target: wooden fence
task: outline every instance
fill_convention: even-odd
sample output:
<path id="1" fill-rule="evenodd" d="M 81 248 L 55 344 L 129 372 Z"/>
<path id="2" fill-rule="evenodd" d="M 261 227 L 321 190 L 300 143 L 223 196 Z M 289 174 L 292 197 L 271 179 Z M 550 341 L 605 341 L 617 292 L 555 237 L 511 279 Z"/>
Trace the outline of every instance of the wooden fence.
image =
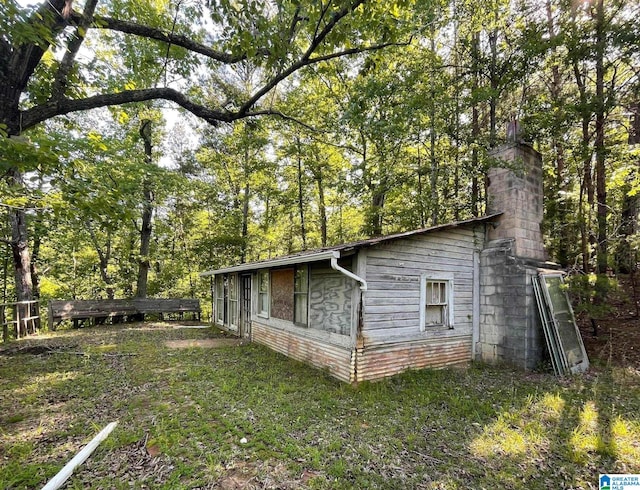
<path id="1" fill-rule="evenodd" d="M 0 304 L 0 325 L 2 326 L 3 340 L 6 343 L 9 339 L 9 327 L 13 326 L 13 334 L 16 339 L 35 333 L 40 329 L 40 305 L 38 300 L 11 302 Z"/>

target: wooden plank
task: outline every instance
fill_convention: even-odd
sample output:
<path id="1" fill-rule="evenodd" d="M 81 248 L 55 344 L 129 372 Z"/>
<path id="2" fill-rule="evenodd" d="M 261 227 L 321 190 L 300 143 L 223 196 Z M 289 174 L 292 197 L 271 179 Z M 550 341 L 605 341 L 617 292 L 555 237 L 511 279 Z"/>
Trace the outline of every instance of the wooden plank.
<path id="1" fill-rule="evenodd" d="M 198 299 L 179 299 L 169 298 L 165 299 L 147 298 L 137 298 L 133 299 L 107 300 L 53 300 L 49 302 L 49 325 L 52 329 L 54 320 L 78 319 L 87 318 L 119 316 L 150 313 L 182 313 L 187 312 L 200 313 L 200 304 Z"/>
<path id="2" fill-rule="evenodd" d="M 476 249 L 471 247 L 467 248 L 445 245 L 441 245 L 437 247 L 423 249 L 414 247 L 398 247 L 394 250 L 377 250 L 372 255 L 372 259 L 374 264 L 381 260 L 395 258 L 400 261 L 409 261 L 417 259 L 421 261 L 427 260 L 450 259 L 462 261 L 469 260 L 469 255 Z"/>
<path id="3" fill-rule="evenodd" d="M 405 303 L 404 305 L 392 304 L 386 303 L 382 304 L 366 305 L 366 313 L 371 315 L 382 316 L 386 314 L 396 314 L 399 312 L 414 312 L 418 315 L 420 304 L 415 300 L 411 303 Z"/>
<path id="4" fill-rule="evenodd" d="M 384 273 L 386 269 L 398 271 L 409 271 L 413 270 L 415 274 L 428 271 L 437 271 L 462 272 L 470 275 L 472 272 L 472 262 L 466 262 L 462 260 L 453 259 L 449 260 L 444 259 L 442 260 L 425 258 L 423 261 L 415 255 L 411 260 L 402 261 L 391 258 L 385 259 L 379 259 L 378 263 L 369 264 L 368 268 L 368 272 Z"/>
<path id="5" fill-rule="evenodd" d="M 364 296 L 365 303 L 370 300 L 373 301 L 377 301 L 381 299 L 390 298 L 396 296 L 390 296 L 388 290 L 386 290 L 369 287 L 367 291 Z M 404 290 L 401 297 L 409 299 L 410 298 L 415 298 L 419 299 L 420 295 L 419 289 L 413 289 L 411 290 Z"/>
<path id="6" fill-rule="evenodd" d="M 404 249 L 411 250 L 417 253 L 421 253 L 421 251 L 426 251 L 442 249 L 477 249 L 476 242 L 473 237 L 467 237 L 441 236 L 432 235 L 419 238 L 407 238 L 390 243 L 382 244 L 370 250 L 400 250 Z"/>
<path id="7" fill-rule="evenodd" d="M 439 327 L 429 327 L 426 331 L 422 331 L 416 327 L 409 327 L 402 329 L 398 329 L 391 332 L 387 332 L 383 330 L 368 330 L 364 332 L 365 346 L 370 345 L 385 345 L 428 340 L 432 341 L 446 339 L 456 337 L 471 337 L 471 324 L 466 325 L 458 325 L 451 329 Z"/>
<path id="8" fill-rule="evenodd" d="M 373 306 L 388 305 L 396 305 L 396 310 L 398 306 L 411 305 L 419 305 L 420 296 L 417 294 L 405 295 L 397 297 L 395 296 L 389 296 L 388 292 L 386 297 L 382 296 L 373 298 L 365 295 L 365 307 L 368 312 L 370 311 L 369 308 Z"/>

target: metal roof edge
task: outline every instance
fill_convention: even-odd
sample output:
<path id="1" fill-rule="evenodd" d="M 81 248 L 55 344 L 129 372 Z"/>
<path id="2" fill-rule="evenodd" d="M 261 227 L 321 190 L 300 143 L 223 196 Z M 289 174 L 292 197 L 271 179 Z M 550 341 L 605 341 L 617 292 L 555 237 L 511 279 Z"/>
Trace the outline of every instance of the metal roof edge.
<path id="1" fill-rule="evenodd" d="M 246 271 L 289 265 L 319 261 L 334 258 L 340 258 L 340 252 L 336 250 L 329 250 L 314 253 L 310 253 L 302 255 L 295 255 L 242 264 L 238 265 L 199 273 L 200 277 L 208 277 L 213 275 Z"/>

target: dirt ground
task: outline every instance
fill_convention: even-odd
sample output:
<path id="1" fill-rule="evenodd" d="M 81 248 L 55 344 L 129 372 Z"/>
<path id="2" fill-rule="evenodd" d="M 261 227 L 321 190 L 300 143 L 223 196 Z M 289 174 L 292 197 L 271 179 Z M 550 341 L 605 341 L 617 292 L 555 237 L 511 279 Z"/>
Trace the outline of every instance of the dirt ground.
<path id="1" fill-rule="evenodd" d="M 198 347 L 207 348 L 230 347 L 241 345 L 244 343 L 239 339 L 190 339 L 188 340 L 176 340 L 166 341 L 165 345 L 170 348 L 187 348 Z"/>
<path id="2" fill-rule="evenodd" d="M 640 369 L 640 319 L 637 315 L 637 305 L 640 305 L 640 291 L 636 292 L 635 299 L 631 282 L 627 276 L 618 276 L 618 289 L 610 294 L 609 301 L 612 310 L 606 317 L 597 319 L 598 332 L 595 336 L 590 319 L 585 314 L 577 318 L 587 353 L 592 363 L 597 360 L 603 363 L 632 368 L 638 370 Z"/>

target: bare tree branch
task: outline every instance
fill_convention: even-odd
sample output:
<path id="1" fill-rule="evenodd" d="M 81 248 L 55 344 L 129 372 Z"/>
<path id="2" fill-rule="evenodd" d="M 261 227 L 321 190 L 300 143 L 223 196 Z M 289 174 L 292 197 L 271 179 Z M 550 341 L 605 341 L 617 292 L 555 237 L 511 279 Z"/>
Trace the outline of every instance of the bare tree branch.
<path id="1" fill-rule="evenodd" d="M 85 38 L 85 35 L 90 23 L 87 19 L 92 17 L 96 7 L 98 0 L 88 0 L 85 5 L 83 14 L 83 18 L 77 26 L 76 30 L 68 45 L 55 77 L 51 92 L 51 100 L 63 97 L 67 87 L 69 74 L 72 68 L 76 57 Z"/>
<path id="2" fill-rule="evenodd" d="M 21 113 L 21 129 L 24 130 L 53 117 L 70 113 L 104 107 L 144 101 L 162 99 L 172 101 L 191 113 L 213 125 L 223 122 L 230 122 L 248 117 L 263 115 L 275 115 L 298 123 L 305 126 L 302 122 L 273 110 L 251 112 L 251 108 L 266 94 L 272 90 L 278 83 L 296 71 L 306 66 L 343 56 L 379 49 L 395 44 L 393 43 L 383 44 L 346 50 L 312 58 L 301 59 L 273 78 L 258 91 L 236 111 L 224 111 L 210 108 L 192 101 L 182 93 L 174 89 L 163 87 L 125 91 L 108 94 L 103 94 L 76 100 L 63 98 L 58 100 L 52 100 L 42 105 L 31 108 Z"/>
<path id="3" fill-rule="evenodd" d="M 92 23 L 92 27 L 111 30 L 155 40 L 175 45 L 205 56 L 213 60 L 228 64 L 232 64 L 248 58 L 245 54 L 235 55 L 216 50 L 194 41 L 187 36 L 178 34 L 172 32 L 168 33 L 162 30 L 128 21 L 107 17 L 95 16 L 91 19 Z M 75 12 L 72 16 L 73 22 L 80 23 L 85 21 L 82 14 Z M 261 54 L 267 53 L 262 50 Z"/>
<path id="4" fill-rule="evenodd" d="M 21 129 L 27 129 L 52 117 L 95 108 L 159 99 L 169 100 L 174 102 L 195 115 L 214 125 L 220 122 L 229 122 L 239 118 L 229 113 L 211 109 L 193 102 L 180 92 L 174 89 L 162 87 L 136 90 L 129 90 L 108 94 L 103 94 L 76 100 L 66 99 L 51 101 L 21 112 Z"/>
<path id="5" fill-rule="evenodd" d="M 49 47 L 49 43 L 44 41 L 40 43 L 25 43 L 20 45 L 12 52 L 10 60 L 8 60 L 7 73 L 12 73 L 12 78 L 19 87 L 25 86 L 41 59 L 44 53 Z M 64 29 L 68 19 L 64 15 L 69 9 L 71 2 L 70 0 L 50 0 L 45 2 L 35 11 L 31 15 L 27 22 L 35 31 L 37 27 L 43 27 L 48 30 L 55 36 Z"/>
<path id="6" fill-rule="evenodd" d="M 292 122 L 309 130 L 315 133 L 325 133 L 328 131 L 324 130 L 318 129 L 306 123 L 305 123 L 294 117 L 283 113 L 281 111 L 268 109 L 264 110 L 252 111 L 245 114 L 245 117 L 272 116 L 274 116 L 287 121 Z"/>
<path id="7" fill-rule="evenodd" d="M 167 69 L 169 62 L 171 46 L 171 43 L 166 43 L 166 49 L 165 58 L 161 69 L 159 70 L 157 79 L 156 86 L 163 72 L 164 73 L 165 85 L 167 85 Z M 175 35 L 175 30 L 182 2 L 182 0 L 179 0 L 177 3 L 171 29 L 170 36 Z"/>
<path id="8" fill-rule="evenodd" d="M 366 0 L 355 0 L 352 4 L 335 13 L 326 25 L 312 41 L 306 51 L 298 61 L 276 75 L 250 98 L 246 103 L 242 105 L 238 111 L 239 114 L 247 113 L 259 100 L 276 86 L 280 82 L 302 67 L 323 60 L 314 61 L 310 61 L 310 57 L 340 20 L 346 16 Z"/>
<path id="9" fill-rule="evenodd" d="M 350 49 L 337 52 L 331 53 L 327 55 L 319 56 L 309 59 L 305 65 L 305 66 L 318 63 L 345 56 L 383 49 L 387 47 L 394 46 L 405 46 L 410 44 L 411 40 L 401 43 L 393 43 L 393 42 L 355 48 Z"/>

